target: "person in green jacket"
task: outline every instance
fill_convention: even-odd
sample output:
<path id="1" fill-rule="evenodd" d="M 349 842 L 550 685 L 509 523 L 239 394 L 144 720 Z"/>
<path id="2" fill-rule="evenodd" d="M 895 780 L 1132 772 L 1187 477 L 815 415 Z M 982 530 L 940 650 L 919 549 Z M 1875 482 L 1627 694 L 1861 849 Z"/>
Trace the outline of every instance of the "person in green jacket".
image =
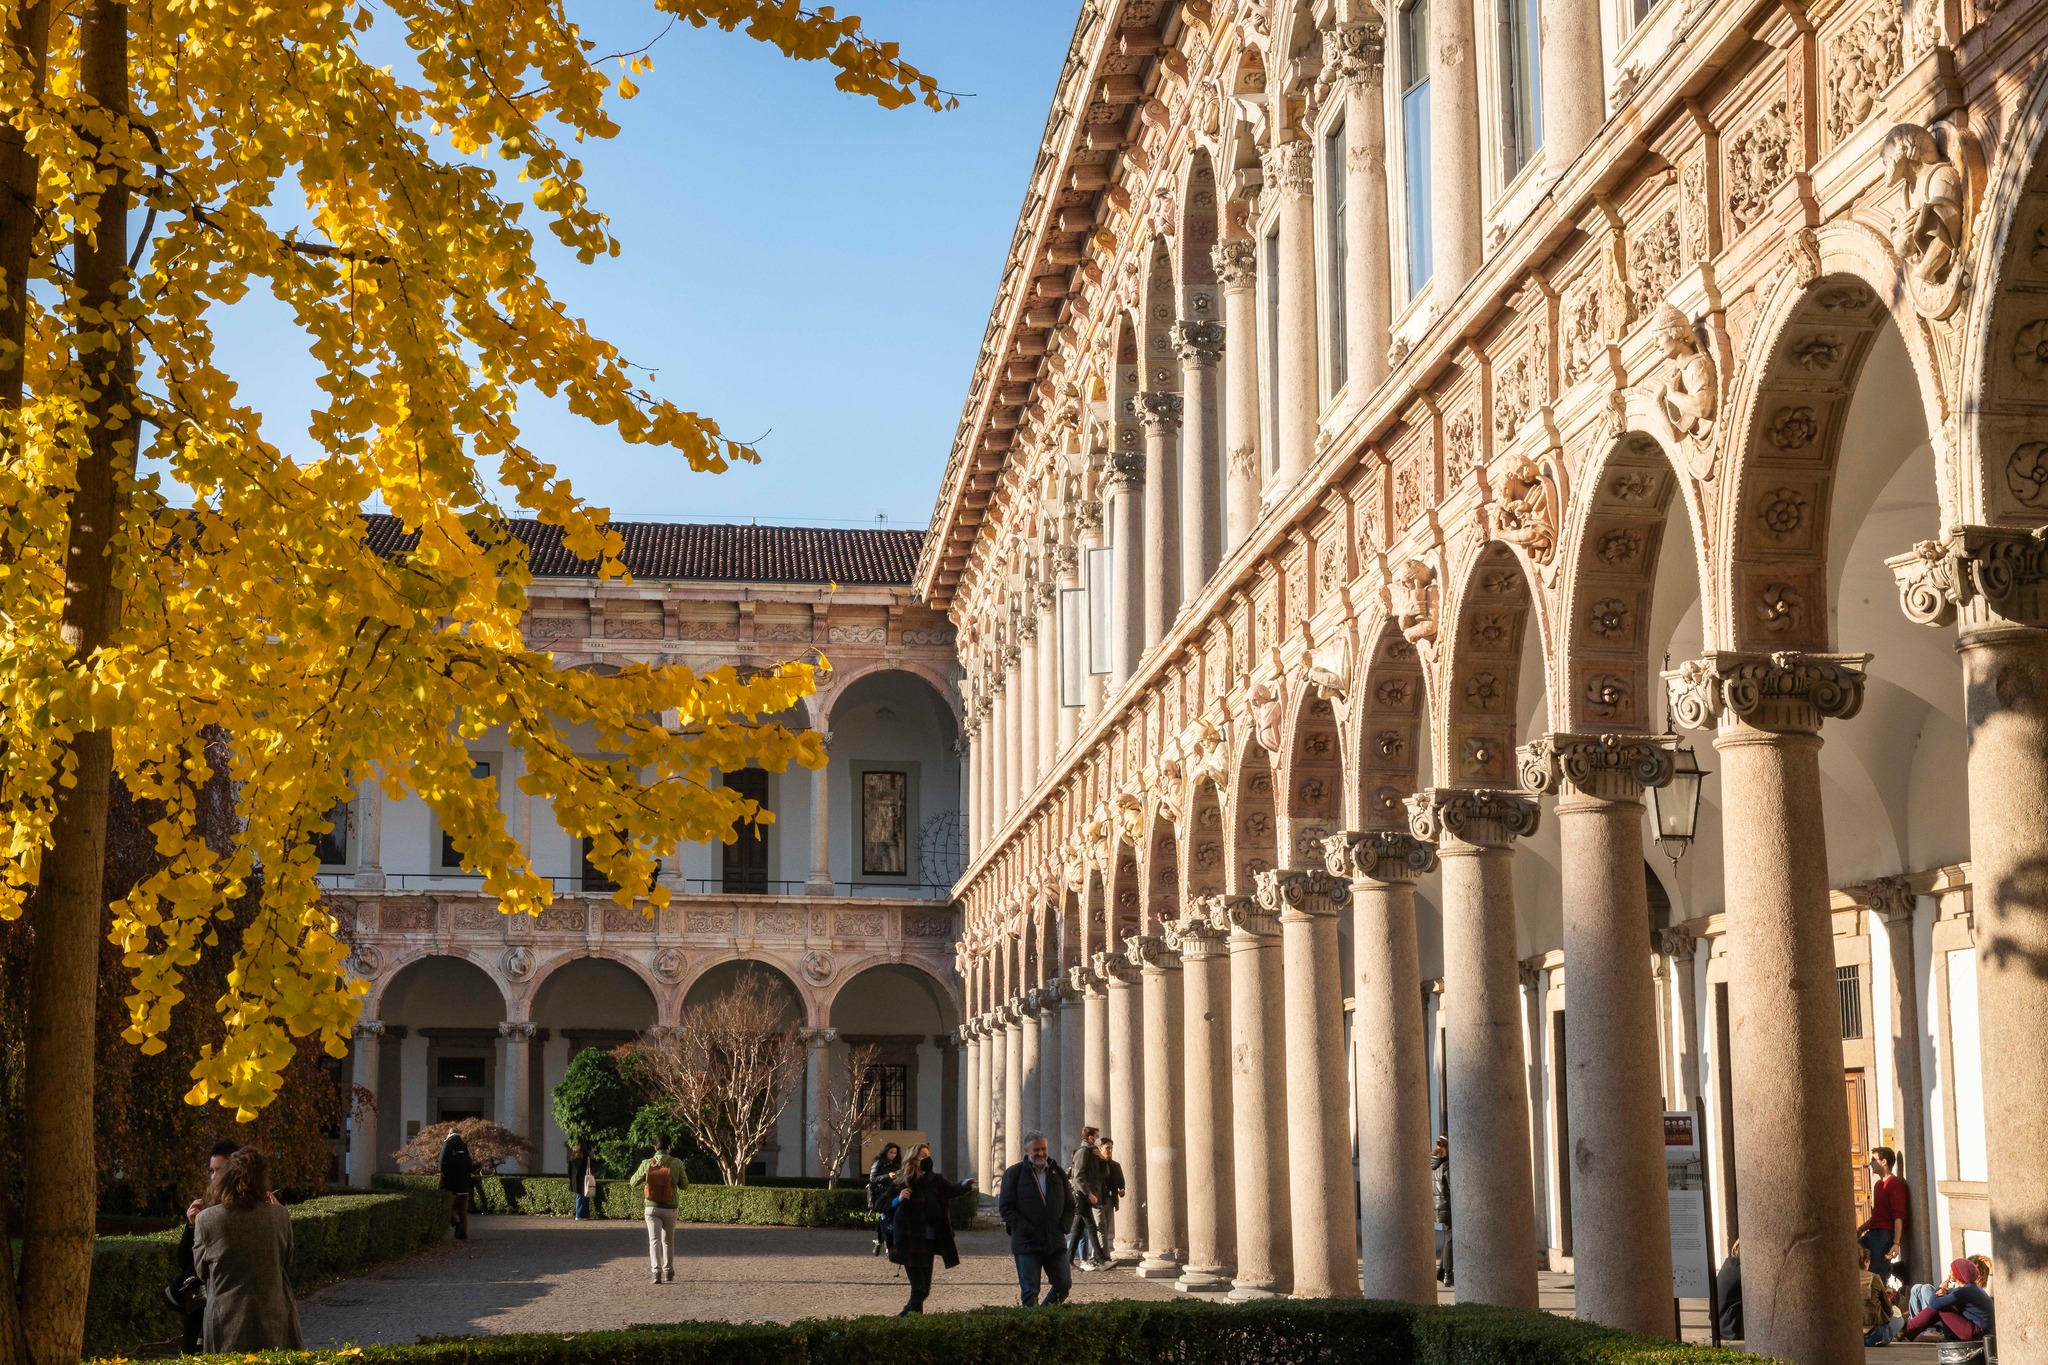
<path id="1" fill-rule="evenodd" d="M 670 1154 L 670 1138 L 663 1136 L 657 1138 L 654 1153 L 636 1169 L 630 1180 L 641 1188 L 648 1234 L 653 1283 L 673 1282 L 673 1248 L 676 1225 L 679 1187 L 682 1182 L 681 1170 Z"/>

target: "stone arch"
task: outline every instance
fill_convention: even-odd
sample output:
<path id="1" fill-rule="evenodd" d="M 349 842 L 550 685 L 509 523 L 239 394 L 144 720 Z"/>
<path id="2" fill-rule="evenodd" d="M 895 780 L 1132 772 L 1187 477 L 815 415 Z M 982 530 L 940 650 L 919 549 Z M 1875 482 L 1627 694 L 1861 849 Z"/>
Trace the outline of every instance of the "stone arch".
<path id="1" fill-rule="evenodd" d="M 1228 809 L 1225 813 L 1227 892 L 1247 896 L 1254 892 L 1256 874 L 1277 866 L 1279 813 L 1276 798 L 1276 777 L 1267 751 L 1249 734 L 1241 742 Z"/>
<path id="2" fill-rule="evenodd" d="M 1137 321 L 1127 312 L 1120 312 L 1112 323 L 1113 367 L 1109 385 L 1113 425 L 1111 462 L 1120 457 L 1137 458 L 1142 455 L 1144 436 L 1136 397 L 1144 386 Z"/>
<path id="3" fill-rule="evenodd" d="M 1339 724 L 1332 701 L 1305 682 L 1296 688 L 1283 734 L 1283 757 L 1277 785 L 1281 819 L 1278 852 L 1286 867 L 1321 868 L 1324 862 L 1323 839 L 1338 832 L 1342 816 L 1343 768 Z"/>
<path id="4" fill-rule="evenodd" d="M 1221 232 L 1220 200 L 1213 163 L 1208 151 L 1198 147 L 1189 154 L 1183 169 L 1175 246 L 1180 284 L 1181 317 L 1197 321 L 1214 321 L 1221 317 L 1221 303 L 1212 252 Z"/>
<path id="5" fill-rule="evenodd" d="M 1082 891 L 1070 885 L 1062 885 L 1059 903 L 1059 917 L 1057 969 L 1063 979 L 1069 970 L 1086 962 L 1084 951 Z"/>
<path id="6" fill-rule="evenodd" d="M 1078 965 L 1092 966 L 1094 954 L 1104 949 L 1108 941 L 1107 933 L 1105 879 L 1104 871 L 1092 862 L 1085 868 L 1079 916 Z"/>
<path id="7" fill-rule="evenodd" d="M 829 730 L 833 711 L 854 685 L 868 678 L 889 673 L 902 673 L 912 676 L 931 690 L 953 722 L 955 739 L 964 725 L 964 713 L 955 681 L 930 664 L 911 658 L 893 658 L 862 662 L 843 673 L 835 668 L 830 686 L 806 699 L 814 727 Z"/>
<path id="8" fill-rule="evenodd" d="M 1417 647 L 1405 638 L 1396 621 L 1389 617 L 1362 638 L 1371 642 L 1361 655 L 1347 709 L 1353 735 L 1350 751 L 1347 817 L 1353 828 L 1407 830 L 1406 798 L 1419 788 L 1430 749 L 1430 712 L 1426 670 Z"/>
<path id="9" fill-rule="evenodd" d="M 518 992 L 518 1005 L 524 1017 L 529 1017 L 549 980 L 574 963 L 586 961 L 601 961 L 621 968 L 646 988 L 658 1023 L 664 1018 L 671 987 L 635 955 L 612 953 L 592 953 L 582 947 L 555 954 L 541 962 Z"/>
<path id="10" fill-rule="evenodd" d="M 1535 618 L 1535 599 L 1523 559 L 1502 541 L 1487 541 L 1468 561 L 1454 598 L 1456 612 L 1441 709 L 1444 720 L 1436 767 L 1447 785 L 1513 790 L 1517 784 L 1515 751 L 1522 708 L 1520 694 L 1526 637 Z"/>
<path id="11" fill-rule="evenodd" d="M 1940 396 L 1930 383 L 1923 328 L 1909 310 L 1905 326 L 1889 301 L 1898 277 L 1857 230 L 1835 228 L 1821 238 L 1824 273 L 1807 285 L 1783 274 L 1762 308 L 1745 370 L 1757 379 L 1736 396 L 1730 419 L 1734 466 L 1723 481 L 1721 515 L 1727 547 L 1717 580 L 1717 639 L 1738 650 L 1828 649 L 1834 633 L 1828 562 L 1841 445 L 1848 411 L 1872 348 L 1886 331 L 1903 341 L 1921 392 L 1921 412 L 1930 441 L 1939 433 Z"/>
<path id="12" fill-rule="evenodd" d="M 1174 825 L 1162 807 L 1154 802 L 1145 843 L 1142 868 L 1144 892 L 1140 933 L 1159 934 L 1165 924 L 1179 920 L 1180 848 Z"/>
<path id="13" fill-rule="evenodd" d="M 1226 843 L 1222 795 L 1212 777 L 1205 774 L 1192 780 L 1188 788 L 1182 826 L 1184 832 L 1181 841 L 1184 852 L 1181 862 L 1183 904 L 1190 903 L 1198 897 L 1220 894 L 1226 889 Z"/>
<path id="14" fill-rule="evenodd" d="M 499 973 L 476 951 L 456 945 L 444 947 L 424 946 L 396 957 L 372 983 L 372 989 L 366 998 L 360 1016 L 365 1019 L 382 1019 L 388 994 L 410 968 L 428 960 L 443 959 L 463 964 L 474 969 L 486 979 L 499 996 L 500 1020 L 508 1019 L 513 994 Z"/>
<path id="15" fill-rule="evenodd" d="M 872 953 L 843 965 L 835 980 L 819 1001 L 821 1016 L 829 1021 L 843 994 L 858 978 L 880 969 L 896 969 L 914 976 L 929 993 L 942 1019 L 951 1027 L 958 1024 L 964 1015 L 956 985 L 928 963 L 913 957 L 893 957 L 886 953 Z"/>
<path id="16" fill-rule="evenodd" d="M 696 964 L 696 969 L 678 983 L 676 998 L 678 1012 L 708 997 L 708 991 L 721 987 L 742 969 L 755 969 L 768 974 L 786 989 L 800 1023 L 814 1027 L 823 1027 L 823 1017 L 817 1006 L 816 993 L 804 986 L 800 973 L 792 970 L 789 965 L 769 956 L 732 951 L 716 954 Z"/>

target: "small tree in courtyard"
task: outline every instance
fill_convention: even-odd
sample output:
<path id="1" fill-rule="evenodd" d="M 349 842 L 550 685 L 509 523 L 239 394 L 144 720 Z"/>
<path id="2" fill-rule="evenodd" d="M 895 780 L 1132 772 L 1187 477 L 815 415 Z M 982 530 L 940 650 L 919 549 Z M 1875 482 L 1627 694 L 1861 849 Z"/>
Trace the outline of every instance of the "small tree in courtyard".
<path id="1" fill-rule="evenodd" d="M 442 1144 L 451 1133 L 460 1133 L 478 1175 L 492 1175 L 509 1160 L 530 1166 L 534 1153 L 533 1144 L 525 1138 L 496 1123 L 479 1117 L 434 1124 L 423 1128 L 393 1155 L 402 1171 L 416 1174 L 438 1172 Z"/>
<path id="2" fill-rule="evenodd" d="M 828 1188 L 835 1189 L 849 1157 L 858 1149 L 863 1135 L 873 1127 L 879 1109 L 880 1089 L 878 1082 L 879 1049 L 870 1043 L 846 1048 L 840 1066 L 830 1069 L 822 1111 L 812 1116 L 812 1141 L 821 1169 L 825 1172 Z"/>
<path id="3" fill-rule="evenodd" d="M 762 971 L 743 969 L 720 998 L 684 1009 L 677 1028 L 659 1034 L 636 1051 L 636 1073 L 718 1167 L 723 1182 L 743 1186 L 747 1169 L 763 1148 L 802 1080 L 805 1045 L 785 998 Z"/>

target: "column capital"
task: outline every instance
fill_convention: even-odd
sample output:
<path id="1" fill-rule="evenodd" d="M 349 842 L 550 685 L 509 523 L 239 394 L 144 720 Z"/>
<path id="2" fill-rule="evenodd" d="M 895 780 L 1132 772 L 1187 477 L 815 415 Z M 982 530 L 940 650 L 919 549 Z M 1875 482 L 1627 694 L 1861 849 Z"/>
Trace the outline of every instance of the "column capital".
<path id="1" fill-rule="evenodd" d="M 1159 972 L 1177 970 L 1180 965 L 1178 952 L 1170 946 L 1165 936 L 1160 934 L 1132 935 L 1125 940 L 1124 950 L 1133 968 L 1145 972 Z"/>
<path id="2" fill-rule="evenodd" d="M 1232 944 L 1241 944 L 1278 936 L 1279 930 L 1276 918 L 1262 907 L 1254 897 L 1238 894 L 1228 894 L 1215 897 L 1210 901 L 1211 925 L 1227 933 Z"/>
<path id="3" fill-rule="evenodd" d="M 531 1040 L 537 1032 L 537 1026 L 529 1021 L 501 1021 L 498 1026 L 499 1035 L 507 1040 L 524 1039 Z"/>
<path id="4" fill-rule="evenodd" d="M 1186 366 L 1212 366 L 1221 358 L 1225 343 L 1225 327 L 1221 322 L 1184 319 L 1175 323 L 1171 329 L 1170 340 L 1179 359 Z"/>
<path id="5" fill-rule="evenodd" d="M 1334 31 L 1335 46 L 1334 61 L 1338 78 L 1353 84 L 1367 84 L 1377 86 L 1383 83 L 1385 44 L 1385 21 L 1375 15 L 1354 23 L 1338 25 Z"/>
<path id="6" fill-rule="evenodd" d="M 1446 840 L 1482 848 L 1507 848 L 1515 838 L 1534 834 L 1540 822 L 1540 807 L 1530 798 L 1515 792 L 1496 790 L 1436 787 L 1417 792 L 1406 799 L 1411 833 L 1418 839 L 1437 845 L 1441 853 Z"/>
<path id="7" fill-rule="evenodd" d="M 2043 587 L 2048 584 L 2048 527 L 2027 530 L 1965 525 L 1939 539 L 1918 542 L 1912 551 L 1885 561 L 1894 574 L 1905 615 L 1915 623 L 1936 626 L 1958 624 L 1962 633 L 2007 627 L 2048 628 L 2048 601 L 2044 601 Z"/>
<path id="8" fill-rule="evenodd" d="M 1257 897 L 1259 906 L 1270 914 L 1277 915 L 1282 922 L 1335 915 L 1339 907 L 1349 902 L 1349 885 L 1326 870 L 1318 869 L 1275 869 L 1256 873 Z"/>
<path id="9" fill-rule="evenodd" d="M 1038 615 L 1033 611 L 1026 611 L 1019 616 L 1016 628 L 1017 637 L 1027 643 L 1034 642 L 1039 632 Z"/>
<path id="10" fill-rule="evenodd" d="M 1081 965 L 1069 969 L 1069 985 L 1075 995 L 1082 998 L 1099 996 L 1104 993 L 1105 983 L 1102 978 L 1091 965 Z"/>
<path id="11" fill-rule="evenodd" d="M 1144 484 L 1145 464 L 1143 451 L 1117 451 L 1108 457 L 1104 481 L 1110 491 L 1121 494 L 1139 492 Z"/>
<path id="12" fill-rule="evenodd" d="M 1021 1016 L 1035 1016 L 1043 1012 L 1045 991 L 1041 988 L 1032 988 L 1024 992 L 1021 1003 Z"/>
<path id="13" fill-rule="evenodd" d="M 837 1028 L 825 1027 L 823 1028 L 807 1028 L 799 1031 L 800 1036 L 807 1046 L 816 1049 L 828 1046 L 837 1039 Z"/>
<path id="14" fill-rule="evenodd" d="M 1848 888 L 1882 922 L 1887 924 L 1910 923 L 1915 906 L 1916 896 L 1908 877 L 1897 875 L 1876 878 L 1855 884 Z"/>
<path id="15" fill-rule="evenodd" d="M 1656 937 L 1657 951 L 1663 956 L 1680 961 L 1691 961 L 1696 955 L 1698 940 L 1690 931 L 1677 927 L 1659 930 Z"/>
<path id="16" fill-rule="evenodd" d="M 1696 729 L 1742 725 L 1772 733 L 1817 733 L 1824 718 L 1853 718 L 1863 702 L 1865 678 L 1862 669 L 1871 656 L 1867 654 L 1823 654 L 1784 651 L 1767 654 L 1716 651 L 1664 674 L 1672 715 L 1680 726 Z"/>
<path id="17" fill-rule="evenodd" d="M 1135 406 L 1149 436 L 1170 435 L 1178 431 L 1182 422 L 1184 407 L 1183 396 L 1178 392 L 1167 390 L 1141 392 L 1135 395 Z"/>
<path id="18" fill-rule="evenodd" d="M 1184 917 L 1165 926 L 1165 936 L 1169 947 L 1185 961 L 1202 961 L 1222 956 L 1227 950 L 1227 929 L 1214 923 L 1208 902 L 1215 898 L 1198 898 Z"/>
<path id="19" fill-rule="evenodd" d="M 352 1036 L 359 1039 L 379 1040 L 385 1035 L 386 1025 L 382 1020 L 371 1019 L 369 1020 L 360 1020 L 353 1026 Z"/>
<path id="20" fill-rule="evenodd" d="M 1103 513 L 1100 500 L 1092 498 L 1084 498 L 1074 506 L 1073 515 L 1074 526 L 1077 534 L 1086 535 L 1100 532 L 1103 527 Z"/>
<path id="21" fill-rule="evenodd" d="M 1548 735 L 1520 747 L 1518 776 L 1525 790 L 1540 795 L 1563 795 L 1567 784 L 1581 794 L 1615 802 L 1639 800 L 1643 789 L 1665 786 L 1672 778 L 1674 739 L 1653 735 L 1629 734 L 1583 734 L 1559 732 Z"/>
<path id="22" fill-rule="evenodd" d="M 1307 197 L 1313 193 L 1314 169 L 1313 145 L 1306 139 L 1299 138 L 1261 152 L 1261 163 L 1264 187 L 1288 195 Z"/>
<path id="23" fill-rule="evenodd" d="M 1097 953 L 1094 964 L 1096 973 L 1104 982 L 1106 987 L 1122 984 L 1128 986 L 1136 983 L 1138 976 L 1138 967 L 1126 955 L 1124 951 L 1106 951 Z"/>
<path id="24" fill-rule="evenodd" d="M 1332 875 L 1353 881 L 1408 882 L 1436 868 L 1438 860 L 1434 846 L 1405 831 L 1393 830 L 1347 831 L 1326 837 L 1324 844 L 1327 867 Z"/>
<path id="25" fill-rule="evenodd" d="M 1540 986 L 1542 975 L 1545 969 L 1544 960 L 1540 955 L 1518 960 L 1518 976 L 1521 986 L 1525 989 L 1535 989 Z"/>
<path id="26" fill-rule="evenodd" d="M 1218 241 L 1211 249 L 1211 261 L 1220 283 L 1226 291 L 1252 288 L 1256 284 L 1257 268 L 1257 252 L 1255 243 L 1245 237 Z"/>

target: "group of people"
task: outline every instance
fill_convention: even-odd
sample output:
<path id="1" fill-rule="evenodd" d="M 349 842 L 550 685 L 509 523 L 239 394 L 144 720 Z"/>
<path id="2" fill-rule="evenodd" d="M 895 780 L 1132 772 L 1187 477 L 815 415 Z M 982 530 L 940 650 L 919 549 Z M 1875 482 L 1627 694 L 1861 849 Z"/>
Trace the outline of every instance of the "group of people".
<path id="1" fill-rule="evenodd" d="M 868 1171 L 868 1205 L 878 1216 L 873 1252 L 903 1267 L 910 1286 L 910 1298 L 898 1316 L 921 1314 L 931 1290 L 935 1265 L 941 1263 L 949 1270 L 958 1266 L 959 1257 L 951 1223 L 951 1201 L 975 1188 L 973 1179 L 955 1184 L 936 1170 L 929 1143 L 918 1143 L 907 1160 L 898 1143 L 887 1142 Z"/>
<path id="2" fill-rule="evenodd" d="M 304 1348 L 298 1310 L 289 1280 L 294 1260 L 291 1216 L 269 1188 L 267 1162 L 258 1150 L 226 1139 L 209 1149 L 205 1193 L 190 1202 L 176 1251 L 176 1275 L 165 1291 L 166 1299 L 182 1318 L 181 1347 L 185 1353 L 247 1352 Z"/>
<path id="3" fill-rule="evenodd" d="M 1086 1127 L 1069 1163 L 1068 1174 L 1077 1196 L 1074 1221 L 1066 1243 L 1070 1265 L 1090 1272 L 1110 1268 L 1116 1212 L 1126 1194 L 1123 1168 L 1114 1159 L 1114 1141 L 1103 1137 L 1095 1126 Z"/>

